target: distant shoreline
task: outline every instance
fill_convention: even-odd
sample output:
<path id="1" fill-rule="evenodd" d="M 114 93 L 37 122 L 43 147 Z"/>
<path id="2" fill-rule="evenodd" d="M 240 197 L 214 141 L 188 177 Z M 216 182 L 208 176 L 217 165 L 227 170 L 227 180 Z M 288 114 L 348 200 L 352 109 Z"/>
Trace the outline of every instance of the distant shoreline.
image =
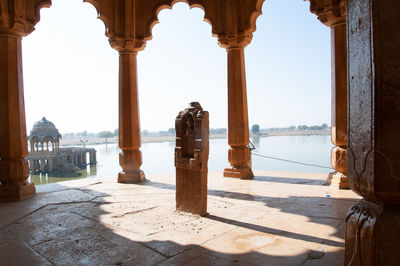
<path id="1" fill-rule="evenodd" d="M 286 136 L 300 136 L 323 135 L 330 135 L 332 131 L 328 130 L 315 130 L 293 131 L 273 131 L 267 133 L 263 132 L 257 135 L 250 134 L 250 138 L 259 137 L 263 137 Z M 175 136 L 142 136 L 142 143 L 152 143 L 171 142 L 175 142 Z M 118 143 L 118 137 L 107 138 L 107 143 L 105 138 L 100 138 L 96 137 L 94 138 L 88 138 L 85 145 L 92 145 L 109 144 Z M 81 138 L 69 138 L 61 140 L 61 146 L 82 146 Z M 214 135 L 210 135 L 210 139 L 222 139 L 227 138 L 226 134 L 218 134 Z"/>

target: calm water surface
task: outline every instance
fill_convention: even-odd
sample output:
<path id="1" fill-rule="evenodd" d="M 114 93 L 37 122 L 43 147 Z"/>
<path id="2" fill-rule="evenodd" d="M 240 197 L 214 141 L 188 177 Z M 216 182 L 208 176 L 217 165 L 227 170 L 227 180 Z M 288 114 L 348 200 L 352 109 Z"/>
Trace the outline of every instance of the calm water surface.
<path id="1" fill-rule="evenodd" d="M 290 160 L 330 167 L 330 151 L 332 147 L 330 136 L 322 136 L 315 135 L 311 136 L 288 136 L 260 137 L 250 138 L 256 148 L 253 152 L 264 155 Z M 80 177 L 54 177 L 43 174 L 29 176 L 32 183 L 39 184 L 50 183 L 80 178 L 93 177 L 117 176 L 118 172 L 120 171 L 118 154 L 119 150 L 118 144 L 88 145 L 88 147 L 97 149 L 97 158 L 98 164 L 92 167 L 88 167 L 80 171 Z M 161 143 L 143 143 L 142 147 L 143 163 L 141 168 L 146 174 L 161 173 L 170 173 L 175 171 L 174 164 L 174 154 L 175 142 L 165 142 Z M 252 156 L 253 170 L 262 170 L 296 172 L 306 172 L 327 173 L 333 171 L 331 169 L 307 166 L 276 160 L 269 159 L 256 156 Z M 210 150 L 208 166 L 210 172 L 221 171 L 228 165 L 227 156 L 228 145 L 226 139 L 210 139 Z"/>

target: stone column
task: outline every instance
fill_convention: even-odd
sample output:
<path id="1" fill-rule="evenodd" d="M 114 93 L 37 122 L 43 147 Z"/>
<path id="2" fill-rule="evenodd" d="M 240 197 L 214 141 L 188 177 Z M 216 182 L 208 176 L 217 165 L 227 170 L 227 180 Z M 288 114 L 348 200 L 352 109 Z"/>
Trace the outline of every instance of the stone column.
<path id="1" fill-rule="evenodd" d="M 86 168 L 87 165 L 87 155 L 86 151 L 83 155 L 83 163 Z"/>
<path id="2" fill-rule="evenodd" d="M 40 159 L 40 169 L 41 173 L 45 173 L 46 171 L 46 164 L 45 159 Z"/>
<path id="3" fill-rule="evenodd" d="M 331 136 L 332 142 L 335 146 L 331 152 L 331 164 L 335 171 L 329 175 L 328 182 L 335 187 L 342 189 L 348 188 L 346 175 L 347 161 L 347 48 L 346 25 L 346 0 L 332 1 L 326 1 L 310 0 L 311 4 L 310 8 L 312 12 L 316 14 L 322 23 L 330 27 L 331 31 L 331 67 L 332 71 L 331 82 L 331 128 L 332 126 Z"/>
<path id="4" fill-rule="evenodd" d="M 39 160 L 34 160 L 34 172 L 37 173 L 40 169 L 40 165 Z"/>
<path id="5" fill-rule="evenodd" d="M 49 160 L 48 158 L 48 172 L 51 173 L 53 172 L 55 167 L 56 159 L 54 159 L 50 158 Z"/>
<path id="6" fill-rule="evenodd" d="M 228 153 L 228 159 L 231 166 L 224 170 L 224 177 L 234 177 L 246 179 L 254 177 L 251 167 L 251 155 L 250 150 L 247 145 L 249 144 L 248 108 L 247 104 L 246 77 L 245 69 L 244 46 L 227 46 L 228 60 L 228 143 L 230 146 Z"/>
<path id="7" fill-rule="evenodd" d="M 140 150 L 141 142 L 139 115 L 138 91 L 137 80 L 137 52 L 133 50 L 128 50 L 124 49 L 119 51 L 119 146 L 121 150 L 119 156 L 119 160 L 122 170 L 118 175 L 118 183 L 139 183 L 145 180 L 144 172 L 139 168 L 142 164 L 142 155 Z"/>
<path id="8" fill-rule="evenodd" d="M 348 187 L 346 174 L 347 172 L 347 48 L 346 25 L 345 17 L 343 17 L 343 21 L 338 21 L 331 26 L 332 54 L 332 91 L 331 116 L 332 130 L 331 134 L 332 142 L 335 146 L 332 150 L 331 157 L 331 164 L 335 171 L 332 175 L 331 184 L 336 187 L 342 189 L 347 189 Z"/>
<path id="9" fill-rule="evenodd" d="M 400 265 L 400 140 L 399 136 L 400 128 L 400 21 L 400 0 L 348 0 L 347 10 L 348 54 L 349 115 L 348 132 L 348 164 L 347 173 L 349 187 L 364 198 L 350 209 L 346 221 L 345 265 Z"/>
<path id="10" fill-rule="evenodd" d="M 93 151 L 89 152 L 89 160 L 91 165 L 96 164 L 96 151 Z"/>
<path id="11" fill-rule="evenodd" d="M 0 119 L 1 123 L 0 130 L 0 179 L 1 183 L 0 190 L 0 200 L 19 200 L 35 195 L 35 186 L 27 182 L 29 174 L 29 169 L 28 162 L 24 159 L 28 154 L 25 113 L 23 84 L 22 63 L 21 36 L 0 33 Z"/>

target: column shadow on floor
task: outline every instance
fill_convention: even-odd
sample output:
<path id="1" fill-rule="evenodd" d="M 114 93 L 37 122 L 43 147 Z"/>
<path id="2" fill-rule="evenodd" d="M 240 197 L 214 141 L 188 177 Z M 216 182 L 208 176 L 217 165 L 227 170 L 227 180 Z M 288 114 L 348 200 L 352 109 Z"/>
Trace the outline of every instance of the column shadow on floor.
<path id="1" fill-rule="evenodd" d="M 301 265 L 318 261 L 327 257 L 342 257 L 342 252 L 329 252 L 309 250 L 290 256 L 269 255 L 255 250 L 250 252 L 246 249 L 242 252 L 233 254 L 213 250 L 200 245 L 184 245 L 168 240 L 145 240 L 146 238 L 151 239 L 150 235 L 134 233 L 135 229 L 129 230 L 118 227 L 118 224 L 104 223 L 103 217 L 110 213 L 104 210 L 105 205 L 119 204 L 121 202 L 108 202 L 103 199 L 113 195 L 87 188 L 70 188 L 57 185 L 57 191 L 42 193 L 26 201 L 12 204 L 16 207 L 29 204 L 36 206 L 34 210 L 18 218 L 0 230 L 0 265 L 16 264 L 29 265 L 156 265 L 184 265 L 188 264 L 203 265 L 262 265 Z M 325 239 L 266 227 L 211 214 L 205 218 L 212 220 L 265 233 L 337 247 L 342 246 L 342 242 L 326 241 Z M 56 197 L 61 192 L 66 198 L 61 202 L 55 203 L 51 199 L 51 193 Z M 75 196 L 79 194 L 87 195 L 87 200 L 75 200 L 67 195 Z M 131 240 L 133 236 L 143 240 Z M 0 205 L 1 210 L 5 205 Z"/>

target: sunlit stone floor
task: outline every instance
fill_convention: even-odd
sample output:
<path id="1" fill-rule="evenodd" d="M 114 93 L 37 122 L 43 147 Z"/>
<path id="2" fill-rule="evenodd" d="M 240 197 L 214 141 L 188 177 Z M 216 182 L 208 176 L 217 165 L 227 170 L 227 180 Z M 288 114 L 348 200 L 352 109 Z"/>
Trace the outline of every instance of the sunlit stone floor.
<path id="1" fill-rule="evenodd" d="M 222 177 L 222 173 L 210 173 L 208 185 L 208 216 L 202 217 L 175 211 L 175 178 L 173 174 L 147 176 L 148 181 L 142 185 L 117 184 L 115 178 L 90 178 L 38 186 L 36 197 L 20 202 L 0 204 L 0 265 L 152 265 L 156 264 L 195 265 L 343 265 L 344 249 L 344 220 L 348 209 L 359 197 L 350 191 L 339 191 L 324 185 L 327 174 L 289 173 L 258 171 L 254 180 L 240 180 Z"/>

